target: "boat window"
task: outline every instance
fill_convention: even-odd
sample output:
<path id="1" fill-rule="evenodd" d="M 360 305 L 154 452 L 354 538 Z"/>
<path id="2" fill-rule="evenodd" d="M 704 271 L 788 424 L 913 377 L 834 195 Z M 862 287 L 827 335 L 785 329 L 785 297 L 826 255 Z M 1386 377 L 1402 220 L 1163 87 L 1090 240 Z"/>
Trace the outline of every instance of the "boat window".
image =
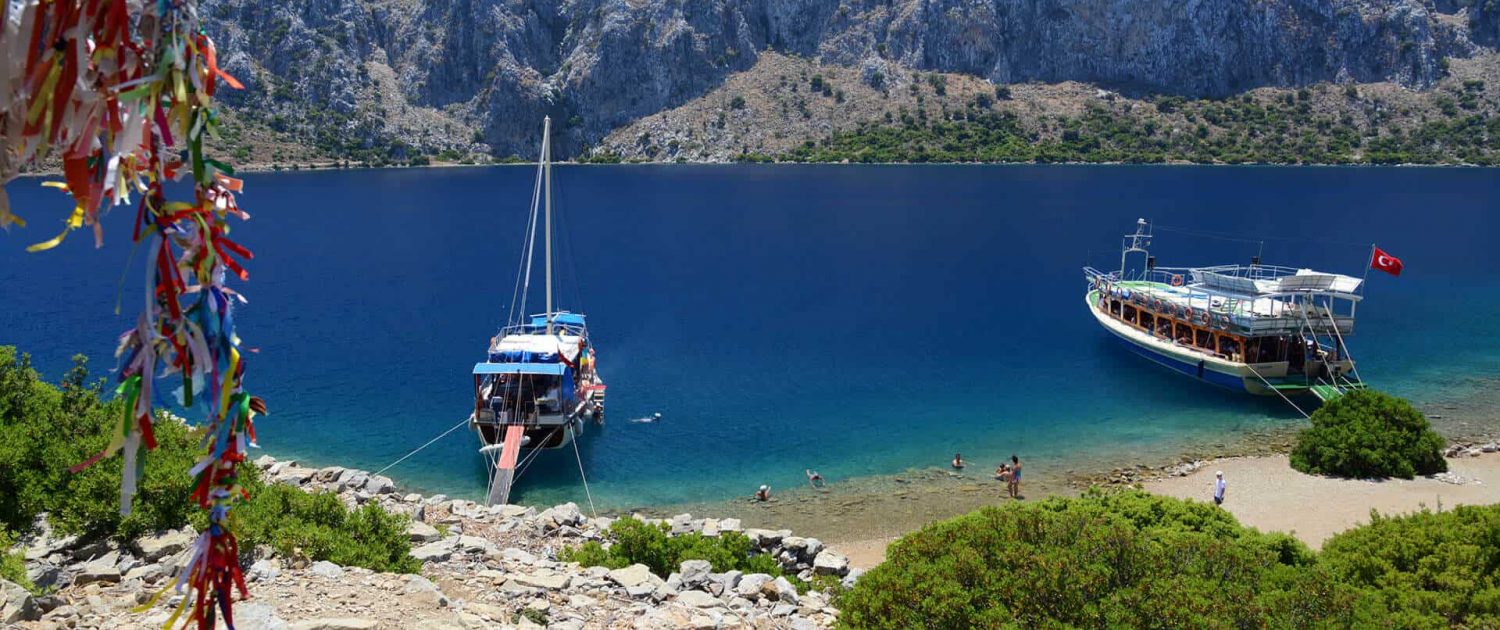
<path id="1" fill-rule="evenodd" d="M 1123 306 L 1123 320 L 1132 324 L 1136 322 L 1137 309 L 1133 306 L 1128 304 Z"/>
<path id="2" fill-rule="evenodd" d="M 1195 345 L 1201 348 L 1212 350 L 1213 348 L 1213 337 L 1207 330 L 1195 329 Z"/>
<path id="3" fill-rule="evenodd" d="M 1119 300 L 1112 300 L 1110 303 L 1110 312 L 1117 316 L 1121 314 L 1121 304 Z"/>
<path id="4" fill-rule="evenodd" d="M 1155 322 L 1154 316 L 1150 313 L 1142 310 L 1139 314 L 1139 325 L 1149 331 L 1154 328 Z"/>
<path id="5" fill-rule="evenodd" d="M 1225 335 L 1220 335 L 1218 339 L 1218 349 L 1219 353 L 1230 357 L 1237 360 L 1240 356 L 1240 343 L 1236 338 Z"/>
<path id="6" fill-rule="evenodd" d="M 1163 317 L 1158 317 L 1156 329 L 1158 336 L 1168 338 L 1172 338 L 1173 323 L 1169 318 Z"/>
<path id="7" fill-rule="evenodd" d="M 1193 335 L 1193 331 L 1191 327 L 1181 322 L 1175 323 L 1175 339 L 1185 344 L 1190 345 L 1194 342 Z"/>

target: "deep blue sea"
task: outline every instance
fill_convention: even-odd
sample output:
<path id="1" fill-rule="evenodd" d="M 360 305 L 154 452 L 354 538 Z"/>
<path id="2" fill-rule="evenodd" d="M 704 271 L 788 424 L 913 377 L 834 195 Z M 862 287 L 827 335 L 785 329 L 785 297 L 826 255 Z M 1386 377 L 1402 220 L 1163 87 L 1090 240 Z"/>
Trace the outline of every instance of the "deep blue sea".
<path id="1" fill-rule="evenodd" d="M 1168 452 L 1180 445 L 1301 421 L 1284 403 L 1214 390 L 1130 356 L 1093 322 L 1083 306 L 1082 264 L 1117 267 L 1119 239 L 1142 216 L 1161 225 L 1153 252 L 1163 266 L 1247 262 L 1262 246 L 1165 228 L 1264 239 L 1264 262 L 1361 275 L 1372 242 L 1406 262 L 1401 278 L 1372 273 L 1352 347 L 1367 382 L 1421 401 L 1460 395 L 1500 376 L 1500 218 L 1500 172 L 1482 169 L 1054 166 L 674 166 L 558 166 L 554 182 L 559 220 L 559 307 L 587 312 L 609 392 L 608 424 L 586 437 L 581 456 L 597 503 L 618 508 L 715 500 L 748 493 L 759 483 L 796 487 L 809 466 L 835 481 L 945 463 L 956 450 L 985 465 L 1016 452 L 1036 471 L 1076 467 L 1092 458 Z M 378 469 L 459 421 L 471 407 L 471 369 L 507 313 L 535 173 L 525 167 L 250 174 L 240 202 L 254 217 L 233 232 L 255 255 L 237 319 L 249 357 L 249 387 L 268 401 L 272 414 L 257 422 L 264 451 L 309 462 Z M 99 374 L 112 367 L 114 339 L 138 314 L 140 258 L 123 277 L 123 311 L 115 316 L 134 209 L 114 210 L 102 250 L 81 230 L 54 251 L 27 255 L 25 245 L 52 237 L 71 206 L 65 197 L 29 179 L 8 185 L 14 208 L 32 224 L 0 235 L 0 344 L 19 345 L 51 380 L 60 376 L 74 353 L 88 353 Z M 475 498 L 484 491 L 485 472 L 472 435 L 460 430 L 387 473 L 413 488 Z M 520 483 L 520 502 L 583 501 L 572 451 L 547 452 Z M 627 422 L 655 412 L 665 416 L 657 425 Z"/>

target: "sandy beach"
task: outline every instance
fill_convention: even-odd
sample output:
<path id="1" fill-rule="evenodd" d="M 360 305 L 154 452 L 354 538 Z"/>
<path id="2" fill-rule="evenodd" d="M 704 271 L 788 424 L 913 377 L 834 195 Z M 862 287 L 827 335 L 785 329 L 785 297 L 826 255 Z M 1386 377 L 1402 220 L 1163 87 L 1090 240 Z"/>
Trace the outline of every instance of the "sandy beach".
<path id="1" fill-rule="evenodd" d="M 1291 469 L 1286 455 L 1217 460 L 1189 475 L 1159 480 L 1145 484 L 1146 491 L 1187 499 L 1211 500 L 1214 471 L 1223 470 L 1228 487 L 1224 505 L 1240 522 L 1261 530 L 1291 533 L 1316 549 L 1337 532 L 1368 523 L 1372 508 L 1384 515 L 1404 514 L 1423 509 L 1447 509 L 1457 505 L 1500 503 L 1500 452 L 1480 456 L 1449 459 L 1450 472 L 1464 479 L 1462 486 L 1423 476 L 1411 480 L 1352 480 L 1306 475 Z"/>

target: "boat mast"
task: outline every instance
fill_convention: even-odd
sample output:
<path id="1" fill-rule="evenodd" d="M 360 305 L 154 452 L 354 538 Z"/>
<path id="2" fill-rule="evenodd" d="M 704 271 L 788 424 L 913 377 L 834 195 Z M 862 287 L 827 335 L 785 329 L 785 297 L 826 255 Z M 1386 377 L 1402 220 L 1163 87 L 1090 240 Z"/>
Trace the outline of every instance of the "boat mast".
<path id="1" fill-rule="evenodd" d="M 544 191 L 545 205 L 545 249 L 546 263 L 545 267 L 546 283 L 546 320 L 547 324 L 546 333 L 552 336 L 554 329 L 552 266 L 552 220 L 551 187 L 550 136 L 550 116 L 545 116 L 544 123 L 542 160 L 545 171 L 545 187 Z"/>
<path id="2" fill-rule="evenodd" d="M 1122 249 L 1119 275 L 1120 279 L 1125 280 L 1127 258 L 1130 253 L 1137 252 L 1149 255 L 1148 249 L 1150 245 L 1151 237 L 1147 220 L 1143 218 L 1138 218 L 1136 233 L 1129 235 L 1125 235 L 1126 245 Z"/>

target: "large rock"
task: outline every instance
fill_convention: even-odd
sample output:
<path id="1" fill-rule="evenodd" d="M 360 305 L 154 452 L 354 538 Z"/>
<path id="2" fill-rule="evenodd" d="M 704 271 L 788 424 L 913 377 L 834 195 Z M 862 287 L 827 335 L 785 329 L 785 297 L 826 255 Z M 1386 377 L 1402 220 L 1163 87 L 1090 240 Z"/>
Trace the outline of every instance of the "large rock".
<path id="1" fill-rule="evenodd" d="M 680 580 L 682 584 L 690 588 L 695 588 L 707 581 L 711 568 L 711 564 L 705 560 L 685 560 L 680 565 Z"/>
<path id="2" fill-rule="evenodd" d="M 611 580 L 618 584 L 627 588 L 649 585 L 653 588 L 663 580 L 653 574 L 645 564 L 635 564 L 624 568 L 611 570 L 608 575 Z"/>
<path id="3" fill-rule="evenodd" d="M 74 577 L 74 585 L 83 585 L 98 582 L 112 583 L 119 582 L 122 576 L 117 566 L 117 559 L 112 552 L 106 556 L 84 564 Z"/>
<path id="4" fill-rule="evenodd" d="M 711 608 L 724 606 L 723 602 L 711 595 L 702 591 L 691 590 L 681 592 L 676 596 L 675 601 L 682 604 L 699 608 Z"/>
<path id="5" fill-rule="evenodd" d="M 849 565 L 847 557 L 831 550 L 824 550 L 815 557 L 813 564 L 814 574 L 842 576 L 848 573 Z"/>
<path id="6" fill-rule="evenodd" d="M 394 493 L 396 488 L 394 481 L 390 478 L 382 475 L 371 475 L 368 480 L 364 485 L 363 489 L 373 495 L 378 495 Z"/>
<path id="7" fill-rule="evenodd" d="M 41 612 L 36 605 L 31 594 L 24 588 L 14 583 L 0 579 L 0 625 L 6 625 L 18 623 L 22 621 L 32 621 L 40 618 Z"/>
<path id="8" fill-rule="evenodd" d="M 440 531 L 424 522 L 414 520 L 409 523 L 407 533 L 411 542 L 418 543 L 422 543 L 431 542 L 440 539 Z"/>
<path id="9" fill-rule="evenodd" d="M 540 571 L 532 574 L 519 573 L 511 575 L 511 580 L 521 585 L 548 590 L 563 590 L 567 587 L 571 579 L 569 575 L 548 571 Z"/>
<path id="10" fill-rule="evenodd" d="M 343 568 L 336 564 L 326 561 L 316 561 L 311 567 L 311 572 L 316 575 L 329 579 L 335 580 L 341 578 L 344 574 Z"/>
<path id="11" fill-rule="evenodd" d="M 763 586 L 774 581 L 771 575 L 756 573 L 742 576 L 735 588 L 735 592 L 742 597 L 753 600 L 761 596 Z"/>
<path id="12" fill-rule="evenodd" d="M 766 584 L 762 585 L 762 591 L 763 595 L 772 595 L 778 601 L 795 605 L 798 603 L 798 596 L 796 588 L 784 577 L 778 577 Z"/>
<path id="13" fill-rule="evenodd" d="M 577 505 L 570 502 L 550 508 L 537 515 L 536 520 L 545 524 L 549 523 L 559 526 L 576 526 L 582 523 L 583 517 Z"/>
<path id="14" fill-rule="evenodd" d="M 195 542 L 196 536 L 187 532 L 172 530 L 165 532 L 140 538 L 136 541 L 136 545 L 145 561 L 154 562 L 166 556 L 179 553 Z"/>
<path id="15" fill-rule="evenodd" d="M 453 555 L 453 545 L 446 541 L 436 541 L 415 548 L 411 550 L 410 555 L 414 558 L 424 563 L 431 562 L 440 562 L 447 561 Z"/>
<path id="16" fill-rule="evenodd" d="M 236 603 L 233 610 L 236 630 L 290 630 L 288 623 L 278 615 L 273 607 L 268 603 L 257 601 L 249 601 L 241 603 Z"/>

